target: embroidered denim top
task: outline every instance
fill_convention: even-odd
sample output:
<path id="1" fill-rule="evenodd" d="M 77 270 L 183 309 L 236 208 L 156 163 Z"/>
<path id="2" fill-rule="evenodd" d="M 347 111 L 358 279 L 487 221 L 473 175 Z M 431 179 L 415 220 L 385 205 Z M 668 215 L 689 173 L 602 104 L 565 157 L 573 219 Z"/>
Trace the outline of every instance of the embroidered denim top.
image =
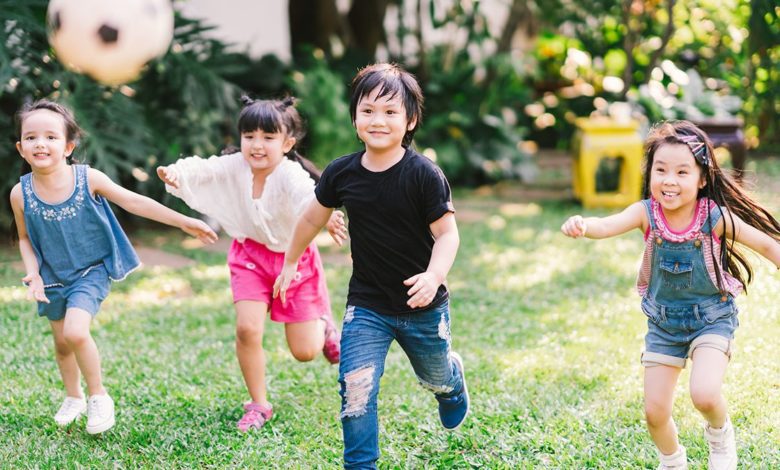
<path id="1" fill-rule="evenodd" d="M 102 197 L 93 198 L 89 190 L 87 176 L 88 165 L 72 165 L 75 183 L 73 191 L 67 199 L 59 203 L 51 204 L 40 199 L 35 193 L 31 172 L 20 178 L 24 202 L 24 219 L 28 235 L 40 267 L 40 273 L 45 286 L 68 285 L 96 266 L 103 264 L 112 280 L 122 280 L 133 270 L 139 266 L 140 261 L 128 238 L 119 224 L 106 199 Z"/>
<path id="2" fill-rule="evenodd" d="M 723 271 L 720 260 L 721 242 L 716 235 L 710 236 L 710 231 L 721 218 L 721 211 L 714 202 L 706 198 L 699 199 L 694 219 L 688 229 L 682 232 L 674 232 L 667 225 L 659 203 L 651 198 L 642 201 L 647 213 L 650 225 L 646 238 L 646 244 L 642 265 L 637 281 L 637 289 L 643 297 L 659 305 L 674 307 L 699 304 L 717 297 L 724 297 L 723 293 L 718 289 L 716 263 L 722 276 L 722 282 L 725 291 L 735 297 L 742 291 L 742 285 L 728 273 Z"/>

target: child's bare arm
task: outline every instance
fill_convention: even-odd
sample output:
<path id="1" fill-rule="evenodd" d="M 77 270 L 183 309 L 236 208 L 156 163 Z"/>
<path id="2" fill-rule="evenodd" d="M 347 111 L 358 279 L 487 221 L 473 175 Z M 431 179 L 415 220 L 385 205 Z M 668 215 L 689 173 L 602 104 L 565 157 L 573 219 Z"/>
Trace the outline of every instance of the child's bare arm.
<path id="1" fill-rule="evenodd" d="M 23 197 L 20 184 L 17 184 L 11 191 L 10 199 L 19 238 L 19 247 L 25 269 L 25 275 L 22 279 L 23 283 L 28 286 L 28 298 L 41 302 L 50 303 L 45 295 L 44 286 L 39 270 L 40 268 L 31 243 L 28 236 L 24 220 L 23 201 Z"/>
<path id="2" fill-rule="evenodd" d="M 281 272 L 274 284 L 273 297 L 281 296 L 283 303 L 286 302 L 286 292 L 296 273 L 298 260 L 306 248 L 320 231 L 328 222 L 334 209 L 323 206 L 315 197 L 299 218 L 296 224 L 290 244 L 286 250 L 284 264 Z"/>
<path id="3" fill-rule="evenodd" d="M 565 235 L 574 238 L 585 237 L 593 239 L 599 239 L 613 237 L 627 232 L 633 229 L 644 229 L 647 225 L 645 208 L 640 201 L 631 205 L 619 213 L 604 217 L 589 217 L 585 218 L 579 215 L 572 216 L 562 225 L 561 230 Z"/>
<path id="4" fill-rule="evenodd" d="M 205 222 L 179 213 L 147 197 L 126 189 L 115 183 L 103 173 L 94 169 L 89 169 L 88 178 L 90 187 L 95 193 L 100 194 L 129 212 L 152 220 L 176 227 L 206 243 L 212 243 L 218 239 L 217 235 Z"/>
<path id="5" fill-rule="evenodd" d="M 405 280 L 404 285 L 411 286 L 407 293 L 410 297 L 406 304 L 413 308 L 425 307 L 434 299 L 439 287 L 445 280 L 454 262 L 459 245 L 459 235 L 454 215 L 451 211 L 447 213 L 429 225 L 435 239 L 429 263 L 425 272 L 417 274 Z"/>
<path id="6" fill-rule="evenodd" d="M 746 223 L 734 214 L 724 214 L 719 223 L 715 228 L 716 232 L 721 232 L 721 224 L 725 224 L 725 230 L 726 236 L 747 247 L 774 263 L 774 265 L 780 270 L 780 243 L 776 240 L 760 230 Z"/>

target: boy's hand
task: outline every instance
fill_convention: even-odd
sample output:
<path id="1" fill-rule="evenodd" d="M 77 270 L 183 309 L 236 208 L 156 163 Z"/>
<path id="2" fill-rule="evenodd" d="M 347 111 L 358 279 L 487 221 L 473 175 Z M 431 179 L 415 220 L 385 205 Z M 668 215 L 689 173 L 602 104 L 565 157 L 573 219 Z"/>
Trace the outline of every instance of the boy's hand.
<path id="1" fill-rule="evenodd" d="M 577 238 L 584 237 L 586 233 L 587 229 L 587 224 L 581 215 L 576 215 L 571 217 L 561 226 L 561 230 L 565 235 L 573 238 Z"/>
<path id="2" fill-rule="evenodd" d="M 167 166 L 158 166 L 157 169 L 157 174 L 160 179 L 165 183 L 175 188 L 179 188 L 178 177 L 176 171 L 172 169 Z"/>
<path id="3" fill-rule="evenodd" d="M 197 238 L 202 242 L 206 244 L 212 244 L 218 240 L 218 236 L 206 223 L 201 220 L 190 217 L 186 217 L 184 222 L 180 228 L 188 234 Z"/>
<path id="4" fill-rule="evenodd" d="M 27 298 L 39 302 L 50 303 L 44 292 L 44 287 L 42 279 L 39 274 L 29 274 L 22 278 L 22 282 L 28 287 Z"/>
<path id="5" fill-rule="evenodd" d="M 298 264 L 297 262 L 291 263 L 285 261 L 281 271 L 274 284 L 273 291 L 273 298 L 281 297 L 282 303 L 286 304 L 286 293 L 291 283 L 295 278 L 297 274 L 297 268 Z"/>
<path id="6" fill-rule="evenodd" d="M 412 287 L 406 292 L 411 298 L 406 302 L 412 308 L 417 308 L 424 307 L 430 304 L 435 297 L 441 282 L 438 282 L 436 276 L 431 272 L 426 271 L 413 276 L 405 280 L 404 284 Z"/>
<path id="7" fill-rule="evenodd" d="M 333 239 L 338 246 L 343 246 L 344 241 L 346 241 L 348 237 L 348 233 L 346 225 L 344 221 L 344 216 L 343 212 L 339 210 L 334 210 L 326 225 L 326 228 Z"/>

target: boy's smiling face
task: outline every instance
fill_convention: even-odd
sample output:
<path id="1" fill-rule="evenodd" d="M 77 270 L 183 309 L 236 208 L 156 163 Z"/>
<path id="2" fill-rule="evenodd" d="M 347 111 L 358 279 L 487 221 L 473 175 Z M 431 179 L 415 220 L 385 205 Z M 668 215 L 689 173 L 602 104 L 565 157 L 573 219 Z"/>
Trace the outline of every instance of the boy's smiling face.
<path id="1" fill-rule="evenodd" d="M 367 150 L 376 153 L 383 153 L 401 148 L 402 143 L 407 131 L 412 130 L 417 122 L 408 121 L 402 99 L 398 93 L 378 97 L 381 88 L 377 87 L 368 94 L 360 99 L 357 106 L 354 124 L 359 138 L 365 145 Z"/>

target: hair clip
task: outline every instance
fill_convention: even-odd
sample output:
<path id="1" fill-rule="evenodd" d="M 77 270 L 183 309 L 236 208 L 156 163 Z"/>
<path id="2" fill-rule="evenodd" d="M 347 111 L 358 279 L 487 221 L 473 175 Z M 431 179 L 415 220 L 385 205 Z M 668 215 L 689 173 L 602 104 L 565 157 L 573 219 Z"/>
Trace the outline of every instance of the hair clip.
<path id="1" fill-rule="evenodd" d="M 694 135 L 677 135 L 680 140 L 688 145 L 695 159 L 704 166 L 709 166 L 710 164 L 709 157 L 706 145 L 704 142 L 698 141 L 698 137 Z"/>

